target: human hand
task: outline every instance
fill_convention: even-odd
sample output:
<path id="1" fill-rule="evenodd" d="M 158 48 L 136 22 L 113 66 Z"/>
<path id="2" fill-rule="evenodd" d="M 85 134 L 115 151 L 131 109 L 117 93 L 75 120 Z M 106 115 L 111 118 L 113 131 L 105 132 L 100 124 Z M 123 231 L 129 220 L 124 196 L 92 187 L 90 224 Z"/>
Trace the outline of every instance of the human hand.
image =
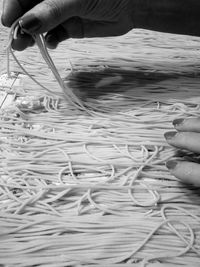
<path id="1" fill-rule="evenodd" d="M 18 34 L 17 39 L 12 44 L 13 49 L 18 50 L 23 50 L 29 46 L 33 45 L 33 40 L 30 34 L 37 34 L 46 33 L 45 39 L 49 48 L 56 48 L 59 43 L 69 38 L 98 37 L 117 36 L 125 34 L 133 28 L 132 16 L 133 8 L 133 0 L 4 0 L 3 5 L 2 24 L 5 26 L 10 27 L 15 20 L 20 19 L 20 24 L 24 32 Z"/>
<path id="2" fill-rule="evenodd" d="M 178 119 L 173 122 L 175 128 L 178 132 L 169 132 L 165 133 L 165 138 L 169 144 L 178 148 L 190 151 L 196 153 L 200 154 L 200 118 L 196 118 L 192 119 Z M 200 164 L 192 162 L 182 161 L 177 161 L 171 160 L 166 163 L 166 165 L 172 174 L 183 181 L 185 183 L 192 184 L 196 186 L 200 186 Z"/>

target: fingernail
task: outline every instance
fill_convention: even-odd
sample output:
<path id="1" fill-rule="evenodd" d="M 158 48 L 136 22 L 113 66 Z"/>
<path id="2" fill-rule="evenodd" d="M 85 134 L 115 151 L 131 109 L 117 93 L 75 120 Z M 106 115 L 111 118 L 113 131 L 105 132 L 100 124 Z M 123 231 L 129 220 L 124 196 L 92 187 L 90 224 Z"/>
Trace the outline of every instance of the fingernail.
<path id="1" fill-rule="evenodd" d="M 181 119 L 175 119 L 173 122 L 173 124 L 176 128 L 176 126 L 180 126 L 182 123 L 183 125 L 184 119 L 180 118 Z"/>
<path id="2" fill-rule="evenodd" d="M 168 132 L 164 134 L 165 138 L 168 140 L 170 140 L 174 138 L 177 134 L 177 132 L 173 131 L 169 132 Z"/>
<path id="3" fill-rule="evenodd" d="M 27 17 L 22 18 L 19 23 L 22 28 L 23 29 L 29 32 L 30 33 L 34 33 L 34 32 L 39 30 L 41 28 L 42 24 L 42 23 L 35 15 L 31 14 L 27 15 L 25 16 Z"/>
<path id="4" fill-rule="evenodd" d="M 177 166 L 178 162 L 174 160 L 171 160 L 166 163 L 166 167 L 170 170 L 176 169 L 174 168 Z"/>

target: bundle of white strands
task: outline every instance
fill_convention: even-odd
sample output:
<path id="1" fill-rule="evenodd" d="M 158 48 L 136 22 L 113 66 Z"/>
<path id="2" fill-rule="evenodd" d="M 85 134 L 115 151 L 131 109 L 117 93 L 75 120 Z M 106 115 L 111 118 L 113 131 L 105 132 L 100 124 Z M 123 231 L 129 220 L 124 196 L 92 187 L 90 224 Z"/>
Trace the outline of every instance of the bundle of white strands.
<path id="1" fill-rule="evenodd" d="M 6 267 L 29 267 L 106 266 L 117 267 L 144 266 L 151 267 L 182 266 L 199 266 L 200 258 L 200 198 L 199 189 L 183 184 L 170 174 L 165 166 L 165 162 L 174 157 L 198 160 L 198 155 L 178 151 L 167 144 L 163 136 L 164 132 L 172 130 L 172 119 L 183 117 L 195 117 L 200 115 L 200 109 L 197 96 L 199 91 L 198 66 L 192 63 L 197 61 L 197 48 L 196 39 L 191 39 L 187 46 L 187 37 L 172 36 L 149 32 L 136 31 L 122 37 L 115 38 L 73 41 L 60 47 L 49 56 L 42 36 L 34 37 L 40 50 L 33 48 L 19 54 L 10 50 L 26 76 L 22 87 L 3 88 L 16 96 L 12 104 L 1 111 L 0 152 L 0 265 Z M 69 55 L 73 65 L 73 69 L 64 82 L 60 75 L 68 70 L 63 60 L 63 54 Z M 16 23 L 11 30 L 9 47 L 19 28 Z M 39 50 L 53 72 L 53 77 L 49 74 L 49 70 L 42 60 Z M 19 71 L 13 62 L 8 72 Z M 57 70 L 53 62 L 52 57 L 58 66 L 63 65 Z"/>

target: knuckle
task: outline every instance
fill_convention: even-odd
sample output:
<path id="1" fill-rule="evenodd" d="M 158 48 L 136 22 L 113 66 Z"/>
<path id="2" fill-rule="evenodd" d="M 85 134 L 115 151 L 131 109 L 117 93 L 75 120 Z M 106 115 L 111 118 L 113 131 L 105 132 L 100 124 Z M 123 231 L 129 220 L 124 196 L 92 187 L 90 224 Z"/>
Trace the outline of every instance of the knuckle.
<path id="1" fill-rule="evenodd" d="M 44 4 L 44 8 L 46 8 L 46 9 L 52 18 L 53 19 L 58 19 L 60 18 L 62 13 L 61 9 L 62 9 L 60 5 L 59 6 L 59 1 L 51 0 L 47 1 L 46 1 L 42 4 Z"/>
<path id="2" fill-rule="evenodd" d="M 191 137 L 189 132 L 185 132 L 183 133 L 179 133 L 178 136 L 179 142 L 182 148 L 183 146 L 185 149 L 189 149 L 191 144 Z"/>

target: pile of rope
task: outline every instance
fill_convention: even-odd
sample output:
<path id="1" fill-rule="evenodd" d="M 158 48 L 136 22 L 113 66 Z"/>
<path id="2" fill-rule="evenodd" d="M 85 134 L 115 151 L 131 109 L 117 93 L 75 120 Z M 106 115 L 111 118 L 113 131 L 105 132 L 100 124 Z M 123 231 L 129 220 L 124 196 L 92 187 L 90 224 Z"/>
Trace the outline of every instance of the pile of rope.
<path id="1" fill-rule="evenodd" d="M 24 80 L 24 86 L 18 91 L 13 90 L 17 97 L 12 105 L 1 111 L 0 125 L 0 264 L 6 267 L 29 267 L 38 266 L 42 267 L 89 266 L 153 266 L 167 264 L 186 266 L 199 266 L 200 254 L 200 202 L 199 189 L 184 185 L 169 173 L 164 163 L 173 157 L 199 160 L 198 156 L 184 151 L 180 152 L 168 145 L 163 136 L 164 132 L 172 129 L 171 120 L 181 117 L 196 117 L 200 115 L 200 107 L 198 103 L 198 80 L 197 65 L 193 65 L 188 72 L 188 67 L 193 60 L 184 60 L 184 51 L 187 59 L 189 48 L 184 50 L 169 36 L 169 43 L 162 47 L 160 35 L 137 31 L 122 38 L 117 38 L 113 46 L 110 38 L 102 41 L 95 38 L 88 47 L 88 40 L 77 42 L 72 40 L 70 57 L 72 64 L 57 70 L 45 47 L 44 39 L 40 36 L 35 37 L 39 48 L 35 64 L 27 63 L 30 56 L 37 53 L 36 47 L 28 50 L 25 61 L 22 54 L 12 53 L 24 72 L 32 76 Z M 58 65 L 63 59 L 58 50 L 51 54 Z M 40 52 L 55 76 L 47 75 L 48 69 L 41 60 Z M 14 38 L 18 29 L 17 24 L 12 27 L 10 39 Z M 18 70 L 13 62 L 8 68 L 8 79 L 12 70 Z M 138 43 L 144 43 L 144 50 L 137 55 Z M 70 76 L 60 78 L 69 67 Z M 189 45 L 195 50 L 195 41 Z M 167 58 L 160 57 L 164 50 Z M 179 52 L 179 56 L 174 54 L 174 50 Z M 99 55 L 100 48 L 105 50 Z M 179 62 L 185 62 L 181 67 Z M 70 98 L 67 102 L 66 95 Z"/>

